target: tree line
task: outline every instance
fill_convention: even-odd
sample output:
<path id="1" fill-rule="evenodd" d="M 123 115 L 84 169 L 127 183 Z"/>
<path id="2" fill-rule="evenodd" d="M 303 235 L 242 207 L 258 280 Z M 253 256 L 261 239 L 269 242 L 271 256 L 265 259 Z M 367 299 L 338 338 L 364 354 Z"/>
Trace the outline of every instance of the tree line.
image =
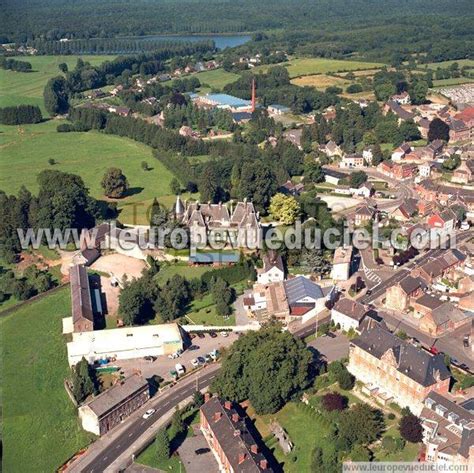
<path id="1" fill-rule="evenodd" d="M 41 122 L 43 118 L 42 115 L 41 110 L 38 106 L 30 105 L 19 105 L 8 107 L 0 108 L 0 123 L 7 125 L 32 124 Z"/>
<path id="2" fill-rule="evenodd" d="M 8 58 L 1 56 L 0 59 L 0 68 L 3 69 L 10 70 L 18 72 L 32 72 L 32 66 L 30 62 Z"/>

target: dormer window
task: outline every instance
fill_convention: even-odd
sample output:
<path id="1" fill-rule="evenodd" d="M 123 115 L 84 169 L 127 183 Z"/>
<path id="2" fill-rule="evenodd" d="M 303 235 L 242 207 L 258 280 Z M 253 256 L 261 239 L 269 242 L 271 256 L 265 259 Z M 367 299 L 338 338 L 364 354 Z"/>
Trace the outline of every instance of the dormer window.
<path id="1" fill-rule="evenodd" d="M 448 409 L 441 405 L 437 405 L 435 411 L 436 409 L 436 413 L 443 417 L 446 414 L 447 410 Z"/>
<path id="2" fill-rule="evenodd" d="M 448 416 L 448 420 L 454 423 L 456 423 L 458 421 L 459 417 L 458 415 L 452 412 L 449 412 Z"/>

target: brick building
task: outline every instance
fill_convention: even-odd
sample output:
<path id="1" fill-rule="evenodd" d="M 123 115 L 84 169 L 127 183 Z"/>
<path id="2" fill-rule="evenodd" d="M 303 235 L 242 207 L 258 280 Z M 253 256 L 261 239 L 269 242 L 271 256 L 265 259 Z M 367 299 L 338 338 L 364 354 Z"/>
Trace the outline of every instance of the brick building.
<path id="1" fill-rule="evenodd" d="M 150 397 L 149 386 L 148 381 L 137 373 L 122 380 L 96 397 L 91 401 L 79 407 L 78 412 L 84 430 L 88 431 L 100 436 L 105 434 L 119 424 L 126 418 L 148 401 Z"/>
<path id="2" fill-rule="evenodd" d="M 446 366 L 442 355 L 432 355 L 399 338 L 380 326 L 376 326 L 371 329 L 362 332 L 361 336 L 353 340 L 350 345 L 348 370 L 360 381 L 365 384 L 363 391 L 375 397 L 385 405 L 391 402 L 395 402 L 402 407 L 408 407 L 417 415 L 422 411 L 424 398 L 433 391 L 443 394 L 449 393 L 450 373 Z"/>
<path id="3" fill-rule="evenodd" d="M 206 395 L 206 402 L 200 407 L 200 427 L 219 465 L 219 471 L 227 473 L 254 473 L 265 472 L 269 473 L 275 471 L 272 467 L 273 462 L 269 458 L 269 454 L 263 443 L 257 438 L 258 434 L 255 430 L 250 420 L 239 408 L 229 401 L 223 400 L 217 397 L 210 397 Z"/>
<path id="4" fill-rule="evenodd" d="M 422 295 L 424 290 L 426 289 L 426 285 L 422 279 L 416 277 L 408 276 L 399 282 L 391 287 L 387 288 L 385 305 L 388 309 L 400 311 L 406 311 L 410 305 L 411 300 L 415 299 Z"/>
<path id="5" fill-rule="evenodd" d="M 94 327 L 94 319 L 89 280 L 86 268 L 82 265 L 74 265 L 69 270 L 71 296 L 72 312 L 72 316 L 73 332 L 81 332 L 92 331 Z"/>

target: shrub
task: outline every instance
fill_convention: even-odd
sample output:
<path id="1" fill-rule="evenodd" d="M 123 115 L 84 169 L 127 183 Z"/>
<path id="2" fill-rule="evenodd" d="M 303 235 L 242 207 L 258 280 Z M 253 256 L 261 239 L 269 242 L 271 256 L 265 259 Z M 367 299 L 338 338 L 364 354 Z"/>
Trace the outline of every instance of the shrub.
<path id="1" fill-rule="evenodd" d="M 388 419 L 391 420 L 395 419 L 395 414 L 391 413 L 388 414 Z"/>
<path id="2" fill-rule="evenodd" d="M 400 422 L 399 428 L 402 438 L 412 443 L 418 443 L 422 441 L 423 435 L 423 430 L 420 419 L 416 415 L 410 414 L 403 417 Z"/>
<path id="3" fill-rule="evenodd" d="M 325 394 L 322 398 L 322 404 L 325 410 L 332 411 L 336 410 L 341 411 L 347 407 L 348 402 L 348 398 L 336 392 L 330 392 L 332 393 Z"/>

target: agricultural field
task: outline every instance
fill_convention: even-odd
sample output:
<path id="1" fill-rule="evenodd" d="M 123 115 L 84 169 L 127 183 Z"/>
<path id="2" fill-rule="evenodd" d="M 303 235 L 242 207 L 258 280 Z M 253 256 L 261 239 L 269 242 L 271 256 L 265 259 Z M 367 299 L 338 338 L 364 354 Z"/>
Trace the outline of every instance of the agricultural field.
<path id="1" fill-rule="evenodd" d="M 207 85 L 211 88 L 201 88 L 201 91 L 206 90 L 204 91 L 208 92 L 212 89 L 217 89 L 221 90 L 224 86 L 230 83 L 234 82 L 239 79 L 240 75 L 225 71 L 225 70 L 221 68 L 214 70 L 210 71 L 200 72 L 196 75 L 202 85 Z"/>
<path id="2" fill-rule="evenodd" d="M 53 169 L 80 175 L 90 190 L 92 196 L 100 199 L 104 198 L 100 182 L 106 169 L 110 167 L 120 167 L 128 179 L 130 187 L 128 196 L 117 201 L 118 207 L 121 211 L 120 220 L 127 223 L 148 224 L 147 209 L 156 196 L 166 207 L 171 207 L 176 197 L 170 194 L 169 185 L 173 175 L 158 160 L 153 157 L 151 148 L 145 145 L 126 138 L 94 132 L 80 133 L 57 133 L 56 128 L 61 121 L 52 120 L 34 125 L 17 126 L 0 126 L 0 188 L 8 193 L 16 193 L 23 184 L 33 193 L 38 190 L 36 179 L 37 174 L 44 169 Z M 141 166 L 142 160 L 148 163 L 150 170 L 144 171 Z M 57 162 L 53 165 L 47 164 L 50 157 Z"/>
<path id="3" fill-rule="evenodd" d="M 351 84 L 351 81 L 337 77 L 332 76 L 324 74 L 316 74 L 314 75 L 308 75 L 295 78 L 291 80 L 292 84 L 303 87 L 306 86 L 313 87 L 320 90 L 324 90 L 328 87 L 332 86 L 336 86 L 344 89 Z"/>
<path id="4" fill-rule="evenodd" d="M 459 59 L 461 60 L 456 60 L 424 64 L 420 64 L 417 66 L 419 69 L 423 69 L 430 68 L 430 69 L 445 68 L 449 67 L 450 65 L 457 62 L 460 68 L 467 66 L 471 68 L 474 68 L 474 60 L 470 59 Z"/>
<path id="5" fill-rule="evenodd" d="M 67 362 L 65 343 L 61 334 L 62 318 L 70 313 L 70 296 L 68 288 L 64 288 L 27 306 L 23 307 L 0 321 L 1 325 L 3 353 L 2 368 L 3 413 L 4 471 L 53 472 L 77 451 L 89 443 L 93 436 L 82 431 L 78 422 L 77 411 L 68 397 L 63 386 L 63 381 L 70 371 Z"/>
<path id="6" fill-rule="evenodd" d="M 293 78 L 304 75 L 323 74 L 339 72 L 344 72 L 362 70 L 374 69 L 382 67 L 385 64 L 366 62 L 326 59 L 324 58 L 297 58 L 290 61 L 287 67 L 290 77 Z"/>
<path id="7" fill-rule="evenodd" d="M 29 73 L 18 72 L 14 71 L 0 69 L 0 107 L 11 106 L 22 104 L 40 105 L 44 116 L 47 116 L 43 102 L 43 90 L 46 83 L 50 78 L 61 74 L 58 68 L 59 63 L 66 63 L 71 70 L 74 67 L 79 57 L 95 66 L 107 60 L 112 60 L 114 56 L 87 55 L 85 56 L 29 56 L 23 59 L 32 64 L 33 71 Z"/>
<path id="8" fill-rule="evenodd" d="M 436 80 L 433 80 L 433 87 L 440 87 L 453 86 L 471 83 L 474 83 L 474 78 L 460 77 L 458 78 L 452 78 Z"/>

